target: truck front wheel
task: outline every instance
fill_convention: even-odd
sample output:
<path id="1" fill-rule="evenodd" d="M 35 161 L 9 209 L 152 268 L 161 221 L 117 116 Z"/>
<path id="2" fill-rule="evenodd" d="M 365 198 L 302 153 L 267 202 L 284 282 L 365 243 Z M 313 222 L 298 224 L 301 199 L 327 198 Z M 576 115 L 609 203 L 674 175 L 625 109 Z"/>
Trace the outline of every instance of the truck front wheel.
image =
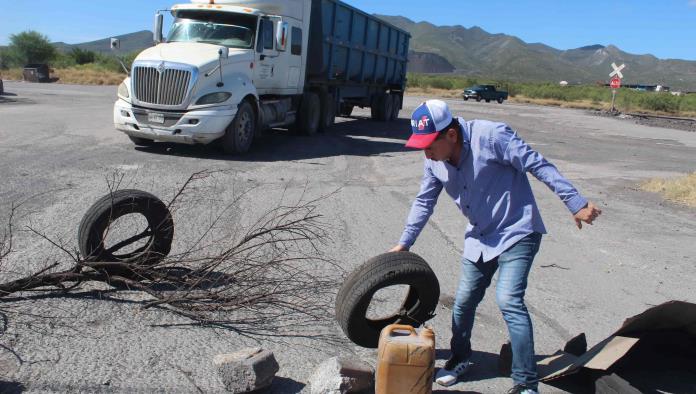
<path id="1" fill-rule="evenodd" d="M 222 138 L 222 147 L 224 152 L 228 154 L 240 154 L 245 153 L 250 149 L 254 136 L 256 128 L 256 122 L 254 110 L 248 101 L 244 101 L 240 105 L 237 113 L 234 119 L 227 128 L 225 134 Z"/>
<path id="2" fill-rule="evenodd" d="M 497 98 L 497 102 L 500 104 L 502 104 L 504 100 L 502 97 L 498 97 L 500 98 Z"/>

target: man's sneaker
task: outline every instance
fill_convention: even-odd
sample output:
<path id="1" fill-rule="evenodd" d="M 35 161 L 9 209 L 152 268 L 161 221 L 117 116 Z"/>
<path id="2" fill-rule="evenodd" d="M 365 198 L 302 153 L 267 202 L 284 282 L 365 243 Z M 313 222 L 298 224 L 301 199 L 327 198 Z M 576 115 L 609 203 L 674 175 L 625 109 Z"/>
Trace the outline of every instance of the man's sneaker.
<path id="1" fill-rule="evenodd" d="M 456 383 L 459 377 L 465 374 L 468 370 L 470 366 L 470 362 L 468 360 L 464 361 L 459 361 L 451 357 L 446 363 L 444 367 L 440 369 L 436 375 L 435 382 L 443 386 L 450 386 Z"/>
<path id="2" fill-rule="evenodd" d="M 506 393 L 508 394 L 538 394 L 538 393 L 537 389 L 533 388 L 531 388 L 523 384 L 517 384 Z"/>

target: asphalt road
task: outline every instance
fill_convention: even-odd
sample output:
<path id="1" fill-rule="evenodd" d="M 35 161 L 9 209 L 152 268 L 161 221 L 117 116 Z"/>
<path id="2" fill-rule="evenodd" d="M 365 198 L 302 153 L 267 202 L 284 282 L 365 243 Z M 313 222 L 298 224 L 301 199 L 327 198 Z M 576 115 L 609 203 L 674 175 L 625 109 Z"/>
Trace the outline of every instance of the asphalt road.
<path id="1" fill-rule="evenodd" d="M 136 149 L 124 134 L 113 130 L 111 114 L 116 88 L 4 82 L 7 95 L 0 97 L 0 217 L 5 219 L 13 202 L 23 202 L 12 255 L 2 268 L 2 280 L 14 278 L 47 264 L 58 254 L 55 247 L 24 230 L 28 224 L 74 248 L 78 223 L 87 208 L 107 191 L 107 180 L 117 172 L 124 175 L 122 186 L 143 189 L 169 200 L 191 173 L 205 169 L 226 171 L 215 176 L 215 200 L 222 205 L 246 190 L 240 222 L 245 222 L 278 204 L 281 197 L 318 196 L 336 192 L 322 202 L 320 209 L 330 223 L 333 242 L 325 249 L 348 271 L 394 245 L 400 236 L 411 201 L 417 191 L 422 169 L 422 153 L 402 148 L 409 132 L 408 114 L 423 98 L 406 96 L 400 120 L 387 124 L 369 121 L 368 111 L 357 110 L 353 118 L 341 118 L 329 133 L 306 137 L 273 130 L 246 156 L 229 157 L 212 148 L 164 145 Z M 584 195 L 605 211 L 595 225 L 578 230 L 561 201 L 539 181 L 531 181 L 549 234 L 545 236 L 530 276 L 526 299 L 533 318 L 537 354 L 551 354 L 577 333 L 586 332 L 590 346 L 605 338 L 628 317 L 668 300 L 696 301 L 696 210 L 662 201 L 659 196 L 641 191 L 637 184 L 650 177 L 672 177 L 696 170 L 696 133 L 637 125 L 629 121 L 592 116 L 583 111 L 521 105 L 449 101 L 452 111 L 464 117 L 506 121 L 562 171 Z M 221 392 L 212 363 L 213 356 L 257 344 L 273 349 L 281 367 L 271 392 L 292 393 L 305 389 L 314 366 L 330 356 L 354 354 L 374 364 L 377 352 L 348 344 L 331 345 L 298 338 L 275 341 L 243 337 L 231 331 L 188 326 L 161 326 L 162 321 L 174 324 L 186 321 L 162 311 L 139 309 L 137 302 L 100 299 L 91 292 L 65 298 L 35 297 L 22 305 L 32 312 L 70 317 L 48 330 L 10 325 L 0 341 L 16 353 L 0 350 L 0 381 L 17 382 L 30 392 Z M 440 279 L 442 297 L 433 324 L 437 337 L 439 367 L 447 356 L 451 299 L 456 287 L 466 221 L 444 193 L 433 217 L 412 250 L 427 259 Z M 491 287 L 478 310 L 473 337 L 475 366 L 468 380 L 448 389 L 453 392 L 504 392 L 512 381 L 497 376 L 497 352 L 508 336 Z M 206 216 L 194 207 L 191 212 L 177 213 L 175 247 L 191 238 Z M 316 328 L 343 337 L 336 324 Z M 544 393 L 559 389 L 542 386 Z"/>

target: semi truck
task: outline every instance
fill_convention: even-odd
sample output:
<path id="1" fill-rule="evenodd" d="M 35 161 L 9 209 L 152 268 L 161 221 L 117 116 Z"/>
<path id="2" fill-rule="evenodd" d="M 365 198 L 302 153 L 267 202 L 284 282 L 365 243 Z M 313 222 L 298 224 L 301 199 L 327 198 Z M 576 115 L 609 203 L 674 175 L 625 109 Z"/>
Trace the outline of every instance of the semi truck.
<path id="1" fill-rule="evenodd" d="M 410 36 L 407 32 L 338 0 L 193 0 L 187 4 L 178 4 L 155 14 L 154 45 L 138 54 L 129 70 L 129 75 L 118 88 L 118 98 L 114 106 L 114 125 L 137 145 L 146 146 L 161 141 L 188 144 L 217 144 L 228 154 L 247 153 L 256 138 L 269 128 L 285 128 L 303 134 L 311 134 L 331 128 L 337 115 L 350 116 L 354 107 L 370 108 L 372 118 L 379 121 L 390 121 L 396 118 L 401 107 L 406 80 L 407 58 Z M 167 38 L 163 37 L 163 12 L 171 12 L 173 19 Z"/>

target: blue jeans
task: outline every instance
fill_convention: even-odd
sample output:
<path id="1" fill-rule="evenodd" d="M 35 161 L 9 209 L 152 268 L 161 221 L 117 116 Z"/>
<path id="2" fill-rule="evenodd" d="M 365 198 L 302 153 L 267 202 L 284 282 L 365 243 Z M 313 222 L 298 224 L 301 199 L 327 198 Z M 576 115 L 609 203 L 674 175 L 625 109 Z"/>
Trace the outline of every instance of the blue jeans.
<path id="1" fill-rule="evenodd" d="M 462 272 L 453 307 L 451 352 L 459 360 L 468 360 L 472 354 L 470 341 L 476 308 L 482 299 L 495 271 L 499 269 L 496 291 L 496 299 L 508 328 L 513 356 L 511 377 L 515 384 L 525 384 L 532 388 L 537 388 L 537 374 L 535 361 L 532 323 L 524 301 L 527 279 L 534 257 L 538 251 L 542 237 L 540 233 L 532 233 L 519 241 L 496 258 L 485 263 L 481 260 L 474 262 L 462 258 Z"/>

